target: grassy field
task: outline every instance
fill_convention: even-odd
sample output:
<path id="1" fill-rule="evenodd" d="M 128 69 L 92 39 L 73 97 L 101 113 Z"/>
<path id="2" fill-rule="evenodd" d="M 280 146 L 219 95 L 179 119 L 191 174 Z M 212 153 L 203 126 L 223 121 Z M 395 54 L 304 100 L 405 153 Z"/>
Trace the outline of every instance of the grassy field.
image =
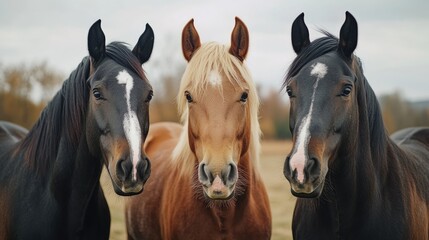
<path id="1" fill-rule="evenodd" d="M 291 146 L 290 142 L 270 141 L 264 141 L 262 144 L 262 148 L 261 163 L 262 173 L 269 195 L 272 211 L 273 223 L 272 240 L 279 240 L 292 239 L 291 232 L 291 222 L 295 199 L 290 193 L 290 188 L 289 184 L 283 175 L 283 165 L 285 156 L 289 151 Z M 107 175 L 103 174 L 101 181 L 105 191 L 110 208 L 112 219 L 111 234 L 110 239 L 115 240 L 122 240 L 126 239 L 125 230 L 125 222 L 123 212 L 123 198 L 116 195 L 112 189 L 110 180 Z"/>

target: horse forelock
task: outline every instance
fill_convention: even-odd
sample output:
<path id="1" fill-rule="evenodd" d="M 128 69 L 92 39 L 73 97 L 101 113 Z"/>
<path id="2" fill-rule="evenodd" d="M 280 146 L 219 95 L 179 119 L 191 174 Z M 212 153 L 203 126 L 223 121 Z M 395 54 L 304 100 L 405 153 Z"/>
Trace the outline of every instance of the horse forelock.
<path id="1" fill-rule="evenodd" d="M 320 30 L 325 36 L 317 39 L 311 42 L 310 45 L 303 49 L 296 57 L 288 68 L 284 82 L 282 86 L 282 89 L 286 87 L 288 82 L 290 78 L 294 77 L 305 65 L 313 60 L 326 54 L 330 52 L 336 51 L 338 47 L 338 38 L 332 34 L 324 30 Z"/>
<path id="2" fill-rule="evenodd" d="M 234 86 L 249 90 L 248 106 L 249 112 L 248 116 L 250 124 L 250 143 L 249 145 L 250 157 L 256 171 L 259 167 L 260 139 L 261 133 L 258 120 L 259 99 L 257 93 L 255 85 L 245 64 L 228 52 L 228 47 L 213 42 L 209 42 L 202 45 L 192 57 L 182 77 L 177 98 L 179 112 L 184 127 L 178 144 L 173 152 L 172 157 L 182 169 L 181 173 L 191 175 L 194 169 L 196 159 L 190 148 L 188 137 L 188 110 L 187 101 L 184 92 L 189 91 L 197 98 L 201 97 L 208 88 L 208 86 L 212 86 L 216 85 L 217 89 L 222 92 L 222 84 L 215 84 L 213 78 L 213 72 L 223 75 Z"/>
<path id="3" fill-rule="evenodd" d="M 128 47 L 129 46 L 125 43 L 121 42 L 113 42 L 106 46 L 106 55 L 113 60 L 118 64 L 132 71 L 145 81 L 148 82 L 148 80 L 141 65 L 141 64 L 137 58 Z"/>

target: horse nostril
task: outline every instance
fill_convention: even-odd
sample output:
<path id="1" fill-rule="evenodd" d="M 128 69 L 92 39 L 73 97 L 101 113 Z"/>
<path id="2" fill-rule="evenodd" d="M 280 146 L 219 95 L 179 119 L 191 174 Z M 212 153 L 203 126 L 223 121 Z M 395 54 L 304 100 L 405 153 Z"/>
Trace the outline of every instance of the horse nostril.
<path id="1" fill-rule="evenodd" d="M 117 162 L 116 167 L 116 174 L 118 178 L 119 179 L 123 181 L 126 179 L 130 172 L 127 168 L 127 165 L 125 160 L 123 159 L 121 159 Z"/>
<path id="2" fill-rule="evenodd" d="M 116 165 L 116 174 L 120 180 L 124 181 L 130 176 L 131 172 L 131 165 L 130 161 L 127 161 L 123 159 L 120 159 Z"/>
<path id="3" fill-rule="evenodd" d="M 144 182 L 149 178 L 151 171 L 151 165 L 150 160 L 146 157 L 144 157 L 143 160 L 139 161 L 137 168 L 140 179 Z"/>
<path id="4" fill-rule="evenodd" d="M 138 164 L 137 168 L 140 174 L 141 173 L 147 172 L 146 171 L 149 165 L 149 160 L 147 158 L 143 158 L 142 160 L 138 162 Z"/>
<path id="5" fill-rule="evenodd" d="M 314 158 L 310 158 L 307 163 L 307 167 L 306 167 L 309 172 L 312 172 L 314 168 L 315 168 L 317 163 L 316 164 L 317 160 Z"/>
<path id="6" fill-rule="evenodd" d="M 208 186 L 212 183 L 214 179 L 208 168 L 206 164 L 202 163 L 199 166 L 199 171 L 198 169 L 199 180 L 202 184 Z"/>
<path id="7" fill-rule="evenodd" d="M 293 172 L 292 170 L 291 177 L 291 179 L 296 182 L 297 180 L 298 182 L 297 177 L 297 173 L 298 175 L 297 170 L 296 168 Z"/>
<path id="8" fill-rule="evenodd" d="M 317 179 L 318 175 L 320 171 L 320 162 L 317 160 L 318 159 L 313 157 L 313 158 L 308 159 L 305 169 L 306 174 L 308 175 L 307 177 L 312 180 Z"/>
<path id="9" fill-rule="evenodd" d="M 285 177 L 288 178 L 288 176 L 292 176 L 290 175 L 294 173 L 291 173 L 290 163 L 290 159 L 291 159 L 289 155 L 285 160 L 283 172 Z"/>
<path id="10" fill-rule="evenodd" d="M 223 175 L 223 179 L 225 183 L 225 185 L 229 187 L 234 185 L 236 182 L 238 178 L 238 172 L 237 168 L 235 164 L 231 163 L 225 168 L 222 174 Z"/>

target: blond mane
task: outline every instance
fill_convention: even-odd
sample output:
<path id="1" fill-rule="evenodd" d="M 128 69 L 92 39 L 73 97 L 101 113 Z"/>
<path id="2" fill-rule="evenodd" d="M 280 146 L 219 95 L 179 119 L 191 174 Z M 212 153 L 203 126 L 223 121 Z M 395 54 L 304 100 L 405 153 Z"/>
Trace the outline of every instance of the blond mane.
<path id="1" fill-rule="evenodd" d="M 190 148 L 188 140 L 188 111 L 187 102 L 184 94 L 185 90 L 192 92 L 197 98 L 203 94 L 209 84 L 210 79 L 209 75 L 213 69 L 224 73 L 228 80 L 234 85 L 243 89 L 247 87 L 249 96 L 247 106 L 249 111 L 251 131 L 249 151 L 250 151 L 250 156 L 255 172 L 258 173 L 259 167 L 260 143 L 260 135 L 261 133 L 258 118 L 259 100 L 255 85 L 247 68 L 244 63 L 239 60 L 228 52 L 229 47 L 212 42 L 204 44 L 195 52 L 187 66 L 182 78 L 177 98 L 179 114 L 181 114 L 181 119 L 184 126 L 179 141 L 172 154 L 172 158 L 182 175 L 192 175 L 195 168 L 195 157 Z M 222 91 L 222 85 L 219 85 L 219 91 Z"/>

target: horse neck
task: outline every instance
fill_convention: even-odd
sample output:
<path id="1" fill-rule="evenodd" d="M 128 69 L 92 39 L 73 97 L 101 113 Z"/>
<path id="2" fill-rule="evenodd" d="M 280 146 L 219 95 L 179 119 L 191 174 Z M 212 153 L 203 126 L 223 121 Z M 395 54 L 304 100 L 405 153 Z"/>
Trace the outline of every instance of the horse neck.
<path id="1" fill-rule="evenodd" d="M 102 162 L 94 157 L 90 152 L 88 148 L 88 144 L 83 130 L 78 146 L 75 148 L 70 146 L 67 140 L 63 138 L 60 141 L 59 145 L 60 145 L 56 160 L 53 166 L 51 178 L 50 180 L 51 188 L 57 198 L 64 200 L 72 195 L 78 193 L 75 191 L 80 191 L 79 195 L 82 197 L 90 193 L 95 184 L 98 184 L 98 180 L 101 174 L 102 166 Z M 79 186 L 77 189 L 73 188 L 73 186 Z"/>
<path id="2" fill-rule="evenodd" d="M 50 190 L 57 203 L 63 211 L 62 217 L 68 225 L 63 226 L 67 234 L 71 238 L 77 238 L 84 227 L 87 209 L 91 201 L 94 197 L 98 197 L 99 181 L 103 164 L 93 156 L 88 149 L 88 145 L 84 130 L 80 137 L 79 145 L 71 148 L 66 138 L 62 138 L 59 143 L 59 148 L 56 161 L 54 163 L 48 181 L 49 190 Z"/>
<path id="3" fill-rule="evenodd" d="M 93 156 L 89 151 L 85 134 L 82 134 L 80 143 L 76 152 L 75 158 L 69 160 L 74 161 L 74 169 L 72 172 L 69 180 L 64 181 L 64 183 L 68 183 L 71 187 L 71 191 L 66 196 L 68 197 L 67 202 L 68 222 L 67 220 L 68 226 L 69 234 L 78 234 L 84 227 L 87 210 L 91 200 L 98 197 L 98 193 L 100 186 L 99 181 L 103 165 L 101 161 Z M 68 169 L 61 168 L 66 171 Z"/>

